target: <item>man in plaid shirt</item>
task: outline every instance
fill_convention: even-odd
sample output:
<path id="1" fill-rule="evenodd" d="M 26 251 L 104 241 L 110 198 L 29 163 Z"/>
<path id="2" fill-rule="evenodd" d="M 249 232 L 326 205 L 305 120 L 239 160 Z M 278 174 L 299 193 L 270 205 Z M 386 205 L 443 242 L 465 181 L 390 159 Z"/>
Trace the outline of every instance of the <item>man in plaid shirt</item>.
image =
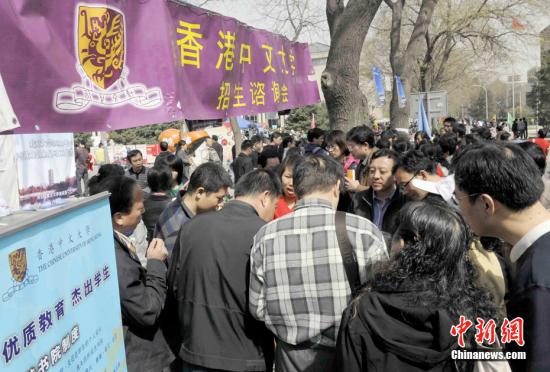
<path id="1" fill-rule="evenodd" d="M 335 224 L 335 212 L 338 202 L 343 175 L 342 167 L 336 161 L 321 155 L 311 155 L 295 167 L 293 178 L 294 190 L 299 199 L 293 212 L 262 227 L 256 235 L 251 253 L 250 298 L 249 308 L 253 316 L 264 322 L 277 338 L 276 369 L 284 371 L 303 370 L 317 367 L 323 370 L 333 370 L 334 348 L 342 313 L 351 299 L 351 290 L 346 275 L 337 239 Z M 346 214 L 346 229 L 358 263 L 361 282 L 365 283 L 374 273 L 377 266 L 389 259 L 382 233 L 368 220 L 358 216 Z"/>

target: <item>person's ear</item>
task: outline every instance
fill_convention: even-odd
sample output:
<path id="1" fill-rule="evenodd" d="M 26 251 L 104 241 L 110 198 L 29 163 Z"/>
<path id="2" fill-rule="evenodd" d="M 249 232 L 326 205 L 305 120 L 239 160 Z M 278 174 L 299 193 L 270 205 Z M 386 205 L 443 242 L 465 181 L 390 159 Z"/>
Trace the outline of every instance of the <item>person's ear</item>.
<path id="1" fill-rule="evenodd" d="M 420 177 L 421 175 L 422 180 L 426 181 L 428 178 L 429 174 L 425 170 L 421 170 L 419 173 Z"/>
<path id="2" fill-rule="evenodd" d="M 491 196 L 487 194 L 481 194 L 478 199 L 479 199 L 483 206 L 484 213 L 488 216 L 492 216 L 495 214 L 496 208 L 495 202 Z"/>
<path id="3" fill-rule="evenodd" d="M 201 199 L 206 193 L 206 190 L 202 187 L 198 187 L 195 194 L 195 200 L 197 201 Z"/>
<path id="4" fill-rule="evenodd" d="M 112 219 L 113 223 L 118 226 L 123 226 L 124 221 L 124 217 L 122 213 L 120 212 L 115 212 L 117 213 L 113 214 Z"/>
<path id="5" fill-rule="evenodd" d="M 340 193 L 340 190 L 341 180 L 337 180 L 337 182 L 334 188 L 333 189 L 333 195 L 336 197 L 338 197 Z"/>

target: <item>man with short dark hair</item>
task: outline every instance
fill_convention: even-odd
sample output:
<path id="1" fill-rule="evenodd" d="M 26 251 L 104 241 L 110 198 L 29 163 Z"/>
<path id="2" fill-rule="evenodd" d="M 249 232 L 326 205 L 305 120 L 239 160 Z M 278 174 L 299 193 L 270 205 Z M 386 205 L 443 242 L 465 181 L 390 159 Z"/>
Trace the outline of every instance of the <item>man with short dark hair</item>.
<path id="1" fill-rule="evenodd" d="M 304 148 L 304 154 L 312 154 L 329 155 L 327 151 L 322 147 L 325 137 L 325 131 L 319 128 L 313 128 L 307 131 L 307 138 L 308 142 Z"/>
<path id="2" fill-rule="evenodd" d="M 336 210 L 340 194 L 340 187 L 344 176 L 342 166 L 334 159 L 320 155 L 308 155 L 293 170 L 293 188 L 298 199 L 293 212 L 277 219 L 261 228 L 255 237 L 251 255 L 250 284 L 250 310 L 253 316 L 264 323 L 277 336 L 276 371 L 336 370 L 334 348 L 342 312 L 351 299 L 352 291 L 347 279 L 336 233 Z M 389 259 L 382 234 L 371 222 L 364 218 L 350 214 L 344 214 L 346 230 L 357 264 L 360 282 L 364 283 L 373 275 L 378 264 Z"/>
<path id="3" fill-rule="evenodd" d="M 382 149 L 375 152 L 372 157 L 368 170 L 368 179 L 369 189 L 361 192 L 355 193 L 353 197 L 353 213 L 371 221 L 382 231 L 391 236 L 396 231 L 398 224 L 397 218 L 400 210 L 405 202 L 404 197 L 396 186 L 392 171 L 394 166 L 398 160 L 398 154 L 391 150 L 386 149 Z"/>
<path id="4" fill-rule="evenodd" d="M 126 171 L 126 175 L 130 177 L 135 178 L 138 184 L 142 190 L 148 188 L 147 180 L 147 176 L 148 168 L 143 165 L 143 158 L 142 154 L 140 150 L 135 149 L 127 152 L 127 159 L 130 166 Z"/>
<path id="5" fill-rule="evenodd" d="M 169 149 L 169 145 L 166 141 L 162 141 L 159 146 L 161 151 L 156 157 L 155 159 L 154 166 L 158 166 L 162 165 L 165 160 L 171 153 L 171 152 L 167 150 Z"/>
<path id="6" fill-rule="evenodd" d="M 425 191 L 414 186 L 413 179 L 419 179 L 424 181 L 441 182 L 442 180 L 437 173 L 437 162 L 425 154 L 420 150 L 411 150 L 400 157 L 393 168 L 393 173 L 397 186 L 402 194 L 410 200 L 417 201 L 425 200 L 429 196 L 429 192 Z"/>
<path id="7" fill-rule="evenodd" d="M 457 122 L 455 118 L 453 117 L 446 117 L 444 120 L 443 125 L 443 129 L 445 133 L 452 133 L 457 124 Z"/>
<path id="8" fill-rule="evenodd" d="M 261 168 L 275 170 L 280 164 L 280 160 L 278 150 L 273 146 L 269 145 L 264 147 L 263 151 L 259 154 L 258 159 L 258 164 Z"/>
<path id="9" fill-rule="evenodd" d="M 235 183 L 237 183 L 240 178 L 245 174 L 254 169 L 252 157 L 251 158 L 252 150 L 252 142 L 249 140 L 244 140 L 241 145 L 241 151 L 240 153 L 233 163 L 233 168 Z"/>
<path id="10" fill-rule="evenodd" d="M 550 319 L 547 312 L 550 306 L 550 214 L 539 201 L 544 188 L 539 169 L 527 153 L 516 145 L 503 143 L 489 143 L 466 148 L 455 160 L 454 166 L 455 170 L 454 177 L 456 185 L 454 197 L 460 208 L 465 219 L 477 235 L 500 238 L 513 247 L 510 253 L 510 259 L 516 270 L 508 291 L 507 317 L 514 325 L 508 324 L 508 330 L 516 326 L 523 335 L 524 347 L 513 341 L 505 345 L 511 351 L 522 351 L 526 353 L 526 359 L 509 360 L 514 371 L 550 371 L 550 365 Z"/>
<path id="11" fill-rule="evenodd" d="M 223 163 L 223 147 L 218 141 L 218 137 L 217 135 L 213 135 L 211 136 L 212 140 L 212 147 L 216 152 L 221 162 Z"/>
<path id="12" fill-rule="evenodd" d="M 155 228 L 154 237 L 163 239 L 170 255 L 174 247 L 179 230 L 183 225 L 196 215 L 202 213 L 215 210 L 217 207 L 222 205 L 228 189 L 233 184 L 230 175 L 225 171 L 221 165 L 213 163 L 206 163 L 199 166 L 193 173 L 190 178 L 187 190 L 178 193 L 176 200 L 172 201 L 161 214 Z"/>
<path id="13" fill-rule="evenodd" d="M 142 220 L 147 228 L 147 240 L 151 241 L 153 237 L 155 226 L 160 215 L 170 202 L 172 198 L 169 194 L 174 182 L 171 169 L 165 166 L 155 166 L 147 171 L 147 179 L 150 193 L 143 201 L 145 211 L 142 216 Z"/>
<path id="14" fill-rule="evenodd" d="M 168 274 L 168 294 L 174 301 L 178 319 L 171 325 L 178 328 L 181 335 L 181 343 L 175 345 L 184 363 L 184 370 L 203 371 L 218 370 L 243 371 L 272 371 L 273 351 L 273 337 L 262 322 L 256 321 L 250 314 L 248 308 L 248 293 L 250 252 L 255 234 L 267 222 L 272 220 L 281 190 L 280 183 L 277 176 L 267 170 L 254 170 L 241 177 L 235 188 L 235 199 L 227 203 L 220 211 L 202 214 L 196 217 L 182 227 Z"/>
<path id="15" fill-rule="evenodd" d="M 261 152 L 262 152 L 263 148 L 263 139 L 262 137 L 258 135 L 254 135 L 251 139 L 252 147 L 252 152 L 251 156 L 253 163 L 254 168 L 258 168 L 258 157 Z"/>
<path id="16" fill-rule="evenodd" d="M 351 192 L 359 192 L 367 189 L 366 182 L 366 172 L 368 168 L 370 157 L 375 151 L 375 135 L 372 129 L 365 125 L 361 125 L 352 128 L 346 135 L 346 139 L 350 152 L 354 158 L 360 160 L 355 171 L 355 180 L 345 179 L 345 189 Z"/>
<path id="17" fill-rule="evenodd" d="M 264 146 L 264 151 L 268 149 L 274 149 L 274 151 L 278 153 L 279 162 L 282 162 L 283 157 L 284 153 L 284 150 L 282 146 L 283 140 L 283 135 L 279 132 L 273 132 L 270 136 L 270 142 L 268 145 Z"/>

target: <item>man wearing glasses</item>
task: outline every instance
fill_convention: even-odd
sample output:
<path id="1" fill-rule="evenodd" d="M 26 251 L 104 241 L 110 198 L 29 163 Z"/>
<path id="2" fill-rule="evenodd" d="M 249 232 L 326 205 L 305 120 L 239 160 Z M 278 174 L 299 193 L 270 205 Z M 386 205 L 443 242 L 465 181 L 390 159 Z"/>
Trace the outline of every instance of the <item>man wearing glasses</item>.
<path id="1" fill-rule="evenodd" d="M 454 197 L 465 219 L 477 235 L 500 238 L 513 247 L 510 253 L 510 260 L 515 267 L 515 274 L 509 286 L 508 301 L 506 305 L 508 319 L 521 318 L 523 323 L 524 343 L 521 348 L 515 343 L 507 344 L 510 351 L 525 351 L 528 359 L 510 360 L 513 371 L 550 371 L 550 343 L 547 338 L 550 333 L 550 319 L 547 312 L 550 306 L 550 214 L 539 201 L 544 188 L 539 171 L 535 163 L 524 150 L 513 144 L 491 143 L 466 149 L 455 160 L 455 170 L 454 177 L 456 185 Z"/>
<path id="2" fill-rule="evenodd" d="M 425 200 L 430 194 L 429 192 L 418 188 L 412 183 L 413 179 L 417 179 L 425 181 L 438 182 L 443 181 L 437 174 L 437 162 L 428 157 L 418 150 L 412 150 L 403 155 L 393 169 L 393 173 L 397 186 L 402 194 L 406 196 L 408 200 L 419 201 Z"/>

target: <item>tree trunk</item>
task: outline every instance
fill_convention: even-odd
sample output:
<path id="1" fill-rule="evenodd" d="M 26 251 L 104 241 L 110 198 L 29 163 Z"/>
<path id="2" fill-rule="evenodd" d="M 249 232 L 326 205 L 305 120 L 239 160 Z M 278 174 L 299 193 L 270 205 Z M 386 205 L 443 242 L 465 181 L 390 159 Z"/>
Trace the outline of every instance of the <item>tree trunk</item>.
<path id="1" fill-rule="evenodd" d="M 362 47 L 368 31 L 382 0 L 349 0 L 348 5 L 344 6 L 343 0 L 327 0 L 327 18 L 331 35 L 331 43 L 326 68 L 322 75 L 321 84 L 328 111 L 331 129 L 339 129 L 346 131 L 357 125 L 369 123 L 369 112 L 366 98 L 359 87 L 359 66 Z"/>
<path id="2" fill-rule="evenodd" d="M 400 37 L 402 21 L 402 12 L 404 8 L 406 0 L 400 0 L 393 2 L 390 0 L 385 0 L 386 4 L 392 9 L 392 18 L 390 62 L 392 69 L 394 80 L 396 75 L 400 76 L 407 100 L 404 107 L 399 107 L 399 102 L 395 80 L 392 89 L 392 99 L 390 103 L 390 118 L 393 128 L 399 128 L 408 129 L 409 125 L 408 120 L 409 116 L 410 98 L 410 81 L 415 65 L 422 55 L 422 48 L 425 38 L 426 33 L 431 22 L 434 10 L 439 0 L 423 0 L 410 38 L 407 44 L 405 51 L 401 54 L 401 41 Z"/>
<path id="3" fill-rule="evenodd" d="M 399 100 L 396 86 L 395 81 L 392 88 L 392 98 L 390 102 L 390 112 L 391 124 L 393 128 L 400 128 L 409 129 L 410 103 L 410 83 L 408 78 L 404 75 L 400 75 L 403 86 L 404 91 L 407 99 L 406 103 L 403 107 L 399 107 Z"/>

